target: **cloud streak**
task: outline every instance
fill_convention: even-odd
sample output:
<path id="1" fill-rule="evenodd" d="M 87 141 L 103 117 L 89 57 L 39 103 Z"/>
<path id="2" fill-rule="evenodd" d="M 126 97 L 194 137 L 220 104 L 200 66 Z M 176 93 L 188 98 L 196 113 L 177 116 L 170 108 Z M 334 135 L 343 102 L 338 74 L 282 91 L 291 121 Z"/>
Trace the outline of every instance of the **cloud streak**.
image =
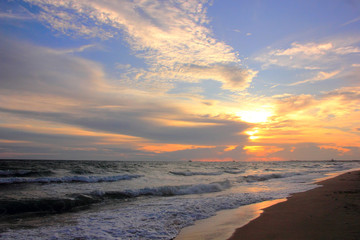
<path id="1" fill-rule="evenodd" d="M 356 54 L 360 53 L 360 48 L 356 46 L 359 42 L 359 39 L 353 38 L 349 38 L 349 40 L 340 40 L 336 39 L 331 41 L 320 43 L 313 42 L 302 44 L 295 42 L 291 43 L 291 47 L 284 49 L 271 49 L 255 57 L 255 60 L 265 63 L 262 66 L 266 68 L 272 65 L 297 69 L 307 69 L 309 70 L 326 69 L 332 68 L 342 60 L 344 65 L 348 62 L 344 61 L 350 59 L 352 54 Z"/>
<path id="2" fill-rule="evenodd" d="M 317 73 L 315 77 L 308 79 L 300 81 L 293 83 L 287 85 L 289 86 L 294 86 L 306 83 L 313 83 L 315 82 L 327 80 L 332 78 L 339 74 L 341 72 L 338 70 L 331 72 L 325 72 L 321 71 Z"/>

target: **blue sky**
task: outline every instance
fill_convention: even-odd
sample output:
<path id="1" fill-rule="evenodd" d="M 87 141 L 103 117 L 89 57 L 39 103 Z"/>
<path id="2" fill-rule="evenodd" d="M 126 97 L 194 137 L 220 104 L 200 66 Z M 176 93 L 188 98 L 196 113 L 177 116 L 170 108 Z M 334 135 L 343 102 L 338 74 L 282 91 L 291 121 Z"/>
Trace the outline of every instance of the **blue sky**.
<path id="1" fill-rule="evenodd" d="M 148 1 L 144 0 L 130 1 L 84 0 L 70 1 L 40 0 L 6 1 L 0 3 L 1 58 L 0 79 L 0 158 L 11 158 L 146 160 L 183 160 L 192 159 L 202 161 L 324 159 L 359 159 L 360 135 L 359 117 L 360 89 L 359 83 L 360 63 L 360 3 L 356 1 L 325 0 L 321 1 L 236 1 L 228 0 Z"/>

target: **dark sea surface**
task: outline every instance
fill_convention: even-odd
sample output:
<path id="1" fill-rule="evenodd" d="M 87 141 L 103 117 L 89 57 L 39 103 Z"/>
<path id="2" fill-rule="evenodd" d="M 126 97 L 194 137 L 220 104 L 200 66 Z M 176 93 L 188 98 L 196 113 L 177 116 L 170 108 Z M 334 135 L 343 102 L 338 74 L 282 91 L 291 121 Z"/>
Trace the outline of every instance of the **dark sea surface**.
<path id="1" fill-rule="evenodd" d="M 0 160 L 0 239 L 173 239 L 181 229 L 192 224 L 197 220 L 207 218 L 214 215 L 220 210 L 237 208 L 237 207 L 263 201 L 287 197 L 292 193 L 309 190 L 317 186 L 314 181 L 334 173 L 360 168 L 360 161 L 268 162 L 224 162 L 220 163 L 198 162 L 136 162 L 102 161 L 12 160 Z"/>

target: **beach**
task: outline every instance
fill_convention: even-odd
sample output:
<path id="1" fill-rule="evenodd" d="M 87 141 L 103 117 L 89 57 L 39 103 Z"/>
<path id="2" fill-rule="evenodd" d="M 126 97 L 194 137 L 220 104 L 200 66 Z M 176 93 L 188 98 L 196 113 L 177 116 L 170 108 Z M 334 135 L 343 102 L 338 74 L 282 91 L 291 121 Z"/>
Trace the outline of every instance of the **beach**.
<path id="1" fill-rule="evenodd" d="M 245 226 L 238 228 L 229 240 L 240 240 L 244 239 L 248 240 L 269 239 L 277 240 L 282 239 L 340 239 L 344 240 L 349 239 L 360 239 L 360 171 L 352 171 L 318 183 L 323 186 L 308 191 L 294 194 L 285 201 L 272 206 L 265 209 L 261 216 L 253 220 Z"/>

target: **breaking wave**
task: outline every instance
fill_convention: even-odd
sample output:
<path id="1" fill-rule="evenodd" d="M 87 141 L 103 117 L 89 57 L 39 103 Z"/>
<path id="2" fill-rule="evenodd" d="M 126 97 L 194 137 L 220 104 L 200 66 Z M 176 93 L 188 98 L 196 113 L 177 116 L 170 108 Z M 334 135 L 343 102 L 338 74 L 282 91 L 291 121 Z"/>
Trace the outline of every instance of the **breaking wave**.
<path id="1" fill-rule="evenodd" d="M 93 204 L 102 202 L 107 199 L 119 199 L 134 198 L 144 196 L 165 196 L 163 197 L 179 195 L 200 194 L 218 192 L 232 187 L 230 181 L 224 181 L 222 182 L 218 182 L 207 184 L 172 186 L 165 186 L 150 188 L 146 188 L 134 190 L 116 191 L 110 191 L 106 192 L 100 191 L 96 191 L 86 194 L 72 194 L 62 198 L 42 198 L 38 199 L 0 200 L 0 216 L 11 215 L 25 213 L 60 213 L 70 211 L 82 207 L 86 207 Z"/>
<path id="2" fill-rule="evenodd" d="M 184 172 L 178 171 L 171 171 L 168 173 L 174 174 L 172 175 L 186 176 L 190 176 L 201 175 L 212 176 L 221 175 L 224 173 L 222 172 L 199 172 L 183 171 Z"/>
<path id="3" fill-rule="evenodd" d="M 251 175 L 243 176 L 242 179 L 250 183 L 254 182 L 265 181 L 273 179 L 282 178 L 293 177 L 291 176 L 301 175 L 301 173 L 291 172 L 287 172 L 289 173 L 277 173 L 271 174 L 255 175 Z"/>
<path id="4" fill-rule="evenodd" d="M 84 183 L 108 182 L 112 182 L 124 180 L 132 180 L 130 179 L 141 177 L 141 175 L 134 175 L 124 174 L 126 175 L 104 176 L 73 176 L 57 177 L 53 177 L 31 178 L 21 178 L 17 177 L 9 178 L 1 178 L 0 180 L 0 184 L 31 183 L 44 183 L 42 184 L 49 183 L 71 183 L 75 182 L 79 183 L 83 182 Z"/>
<path id="5" fill-rule="evenodd" d="M 88 206 L 88 205 L 100 202 L 102 200 L 99 198 L 95 198 L 91 196 L 83 194 L 78 194 L 77 196 L 66 198 L 44 198 L 36 199 L 4 200 L 0 200 L 0 216 L 19 214 L 30 213 L 60 213 L 72 210 L 75 208 L 80 207 Z"/>
<path id="6" fill-rule="evenodd" d="M 163 186 L 151 188 L 146 188 L 134 190 L 127 190 L 119 192 L 104 192 L 98 191 L 91 193 L 96 195 L 103 196 L 111 198 L 118 198 L 148 196 L 172 196 L 179 195 L 200 194 L 218 192 L 227 189 L 231 187 L 231 182 L 227 180 L 222 182 L 217 182 L 206 184 L 189 185 L 171 186 Z"/>
<path id="7" fill-rule="evenodd" d="M 19 169 L 17 170 L 0 170 L 0 178 L 9 177 L 22 177 L 39 176 L 48 176 L 53 174 L 53 172 L 49 170 L 33 170 Z"/>
<path id="8" fill-rule="evenodd" d="M 226 170 L 223 172 L 230 174 L 241 174 L 245 172 L 244 170 Z"/>

